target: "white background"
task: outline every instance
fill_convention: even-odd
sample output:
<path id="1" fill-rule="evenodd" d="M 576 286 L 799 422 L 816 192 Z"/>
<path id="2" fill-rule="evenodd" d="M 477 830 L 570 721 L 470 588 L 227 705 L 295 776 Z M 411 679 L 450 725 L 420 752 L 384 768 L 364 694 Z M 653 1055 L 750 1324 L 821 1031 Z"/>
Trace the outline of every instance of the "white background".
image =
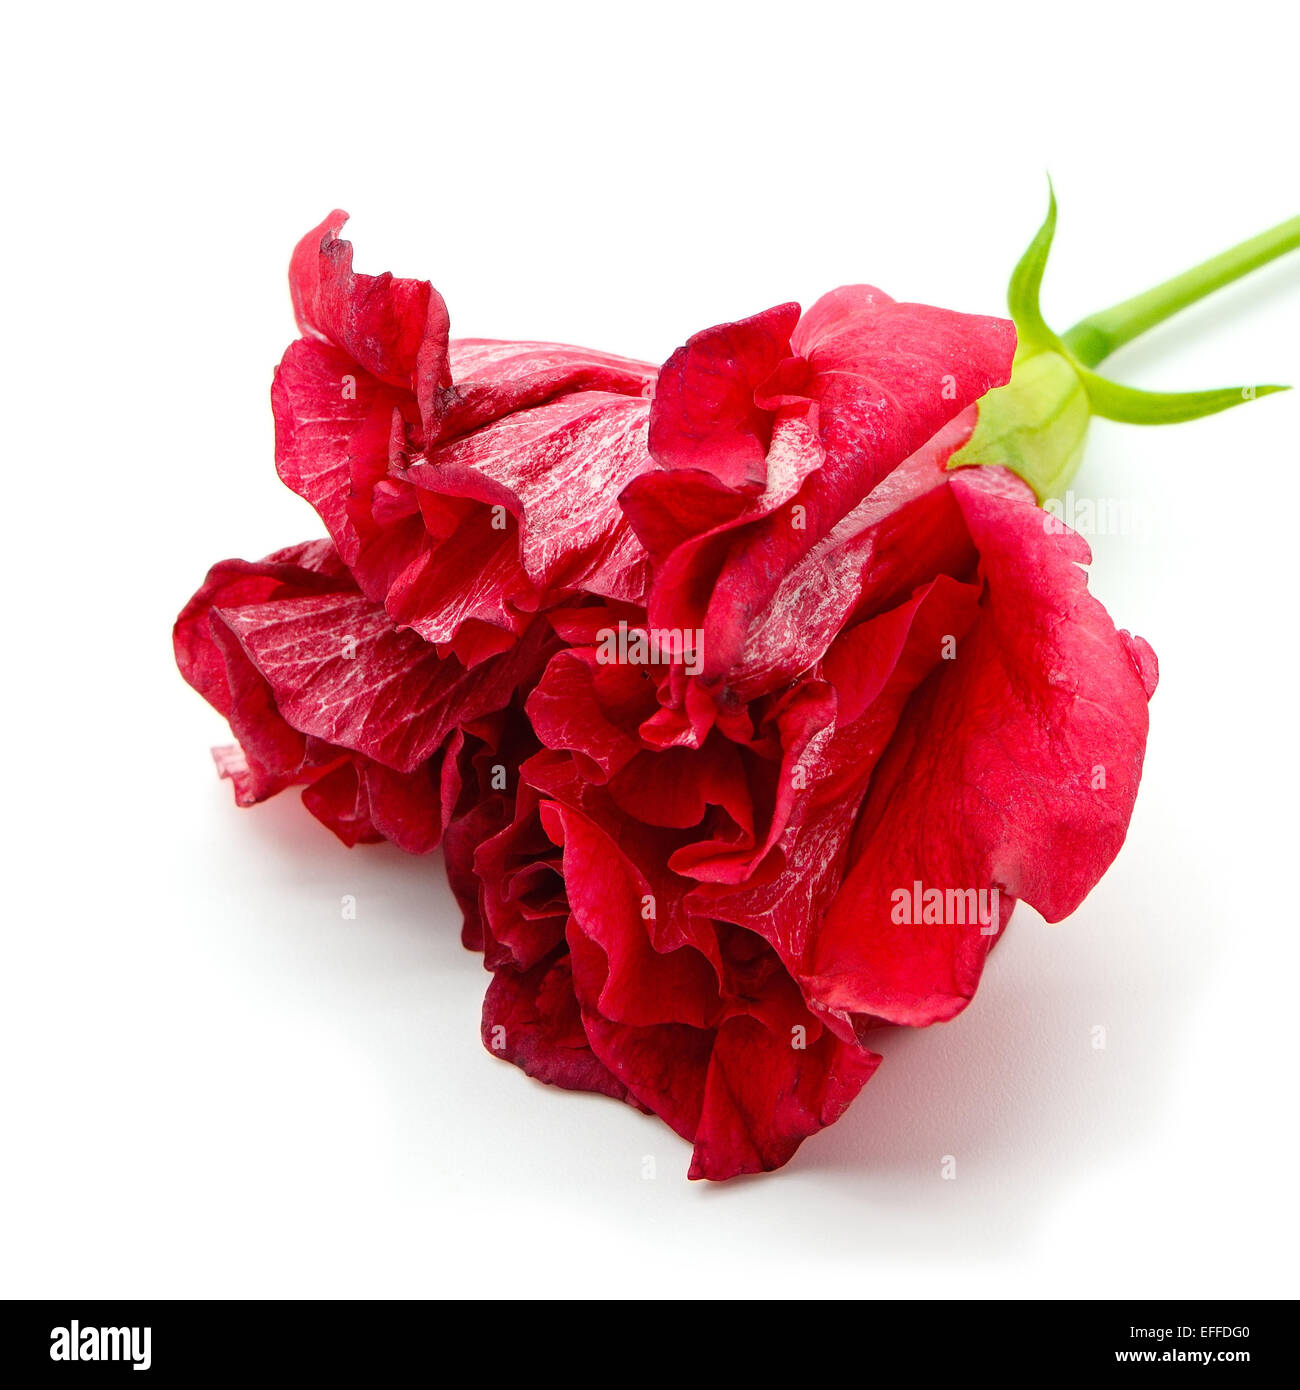
<path id="1" fill-rule="evenodd" d="M 293 330 L 284 273 L 293 242 L 337 204 L 352 212 L 358 268 L 433 278 L 463 335 L 556 338 L 660 360 L 695 329 L 853 280 L 969 311 L 1001 312 L 1006 274 L 1041 218 L 1050 168 L 1062 207 L 1043 304 L 1058 327 L 1297 212 L 1294 11 L 1237 3 L 1217 14 L 1149 6 L 694 4 L 31 6 L 10 16 L 2 82 L 6 167 L 4 649 L 6 851 L 0 991 L 0 1292 L 9 1295 L 362 1295 L 1296 1295 L 1295 514 L 1300 394 L 1163 431 L 1098 424 L 1077 490 L 1135 502 L 1148 533 L 1097 539 L 1093 588 L 1161 657 L 1147 772 L 1125 851 L 1075 918 L 1051 928 L 1022 908 L 972 1008 L 950 1025 L 883 1041 L 884 1065 L 849 1113 L 777 1175 L 718 1186 L 686 1183 L 687 1146 L 628 1107 L 544 1088 L 485 1054 L 477 1037 L 482 964 L 462 949 L 440 862 L 338 845 L 294 797 L 240 813 L 207 758 L 225 728 L 173 670 L 168 627 L 209 564 L 321 534 L 316 517 L 274 478 L 268 382 Z M 1296 256 L 1199 307 L 1107 364 L 1126 382 L 1174 389 L 1300 379 Z M 358 921 L 340 920 L 342 894 L 357 895 Z"/>

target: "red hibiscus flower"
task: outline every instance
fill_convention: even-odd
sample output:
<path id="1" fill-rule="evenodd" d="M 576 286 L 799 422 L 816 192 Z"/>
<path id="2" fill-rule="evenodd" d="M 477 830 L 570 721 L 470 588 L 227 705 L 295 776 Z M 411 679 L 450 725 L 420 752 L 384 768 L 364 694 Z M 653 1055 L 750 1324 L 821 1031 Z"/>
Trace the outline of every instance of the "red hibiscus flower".
<path id="1" fill-rule="evenodd" d="M 1190 418 L 1235 403 L 1234 391 L 1152 396 L 1105 382 L 1092 369 L 1108 349 L 1188 299 L 1188 276 L 1143 298 L 1136 320 L 1124 304 L 1056 338 L 1036 308 L 1055 210 L 1012 277 L 1012 322 L 897 302 L 866 285 L 833 290 L 804 314 L 792 303 L 694 335 L 662 367 L 551 343 L 451 340 L 446 305 L 427 282 L 355 274 L 336 213 L 294 251 L 290 284 L 302 337 L 285 352 L 273 388 L 279 475 L 317 509 L 331 539 L 214 567 L 175 625 L 175 652 L 184 677 L 228 719 L 237 744 L 216 754 L 242 805 L 299 784 L 308 808 L 347 843 L 386 838 L 415 853 L 441 846 L 469 945 L 492 973 L 482 1017 L 485 1046 L 544 1082 L 616 1097 L 660 1117 L 694 1146 L 690 1176 L 716 1179 L 777 1167 L 842 1112 L 879 1065 L 889 1026 L 927 1027 L 964 1009 L 1020 898 L 1052 922 L 1075 910 L 1122 845 L 1140 779 L 1156 664 L 1149 646 L 1117 628 L 1086 586 L 1087 543 L 1038 507 L 1076 468 L 1089 413 L 1147 421 Z M 1202 277 L 1207 288 L 1223 282 L 1222 257 Z"/>

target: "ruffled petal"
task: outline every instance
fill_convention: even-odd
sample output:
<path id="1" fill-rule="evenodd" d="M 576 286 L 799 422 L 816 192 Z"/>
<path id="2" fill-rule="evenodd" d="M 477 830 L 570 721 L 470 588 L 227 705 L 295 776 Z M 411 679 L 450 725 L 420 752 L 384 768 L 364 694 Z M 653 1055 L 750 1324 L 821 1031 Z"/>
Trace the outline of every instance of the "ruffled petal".
<path id="1" fill-rule="evenodd" d="M 369 757 L 400 772 L 410 772 L 433 754 L 457 725 L 505 706 L 522 671 L 514 653 L 469 672 L 453 659 L 445 659 L 412 633 L 395 630 L 386 611 L 361 595 L 341 594 L 214 610 L 213 623 L 225 626 L 269 687 L 281 714 L 296 730 Z"/>
<path id="2" fill-rule="evenodd" d="M 450 343 L 449 362 L 454 383 L 449 404 L 439 424 L 438 438 L 449 440 L 516 411 L 527 409 L 575 392 L 599 391 L 634 396 L 648 396 L 658 373 L 653 365 L 579 347 L 545 342 L 517 342 L 480 339 L 457 339 Z"/>
<path id="3" fill-rule="evenodd" d="M 276 373 L 271 394 L 276 432 L 276 467 L 282 481 L 317 510 L 341 556 L 368 597 L 382 602 L 394 580 L 428 544 L 413 489 L 389 476 L 394 417 L 415 409 L 412 397 L 363 372 L 341 348 L 304 338 L 288 348 Z"/>
<path id="4" fill-rule="evenodd" d="M 782 1033 L 774 1033 L 757 1019 L 743 1014 L 728 1020 L 717 1031 L 707 1067 L 700 1115 L 693 1137 L 694 1149 L 688 1176 L 692 1179 L 726 1179 L 742 1174 L 774 1170 L 788 1162 L 804 1139 L 837 1120 L 875 1071 L 881 1059 L 876 1053 L 841 1040 L 809 1023 L 798 1024 Z M 810 1027 L 816 1040 L 806 1039 Z"/>
<path id="5" fill-rule="evenodd" d="M 296 318 L 303 334 L 335 345 L 374 378 L 414 394 L 427 432 L 445 407 L 450 381 L 448 358 L 449 316 L 443 299 L 428 282 L 396 278 L 386 272 L 378 276 L 356 274 L 352 268 L 352 245 L 337 236 L 347 220 L 347 214 L 337 210 L 298 243 L 291 260 L 290 285 Z"/>
<path id="6" fill-rule="evenodd" d="M 599 1060 L 589 1045 L 572 983 L 570 963 L 567 954 L 559 952 L 523 972 L 505 968 L 495 972 L 484 1001 L 482 1027 L 484 1046 L 495 1055 L 511 1062 L 537 1080 L 566 1089 L 592 1092 L 634 1104 L 627 1090 Z"/>
<path id="7" fill-rule="evenodd" d="M 755 391 L 790 353 L 790 336 L 799 318 L 799 305 L 789 302 L 740 321 L 715 327 L 694 335 L 667 360 L 658 377 L 650 426 L 650 449 L 660 467 L 702 470 L 728 487 L 761 489 L 766 479 L 766 457 L 771 434 L 771 416 L 755 402 Z"/>
<path id="8" fill-rule="evenodd" d="M 918 1026 L 952 1017 L 970 1000 L 1009 903 L 1022 897 L 1052 922 L 1074 910 L 1111 862 L 1124 840 L 1139 781 L 1147 731 L 1147 701 L 1155 670 L 1114 627 L 1103 606 L 1087 591 L 1088 546 L 1075 533 L 1054 534 L 1030 499 L 998 477 L 971 470 L 954 476 L 952 486 L 978 549 L 985 588 L 978 619 L 950 662 L 910 702 L 872 781 L 850 848 L 851 870 L 831 906 L 810 956 L 806 986 L 827 1009 Z M 916 888 L 944 896 L 944 920 L 915 922 Z M 972 922 L 969 892 L 980 909 Z"/>

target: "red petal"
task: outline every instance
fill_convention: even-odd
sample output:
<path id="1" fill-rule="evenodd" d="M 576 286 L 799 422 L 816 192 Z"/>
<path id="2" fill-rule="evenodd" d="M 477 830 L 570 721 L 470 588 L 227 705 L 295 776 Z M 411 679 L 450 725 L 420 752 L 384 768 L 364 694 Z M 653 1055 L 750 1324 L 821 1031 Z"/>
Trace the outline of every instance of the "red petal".
<path id="1" fill-rule="evenodd" d="M 484 1002 L 482 1021 L 483 1042 L 490 1052 L 513 1063 L 535 1079 L 567 1089 L 599 1093 L 620 1100 L 630 1100 L 627 1090 L 596 1057 L 587 1041 L 572 984 L 568 955 L 559 954 L 522 973 L 507 968 L 495 972 Z"/>
<path id="2" fill-rule="evenodd" d="M 574 752 L 590 780 L 603 782 L 623 768 L 644 747 L 636 730 L 657 708 L 655 687 L 646 668 L 624 663 L 601 663 L 592 648 L 561 651 L 552 658 L 540 682 L 527 699 L 526 711 L 538 738 L 545 747 Z"/>
<path id="3" fill-rule="evenodd" d="M 947 486 L 946 461 L 969 437 L 974 421 L 973 408 L 946 426 L 873 489 L 870 495 L 786 574 L 768 606 L 750 625 L 742 652 L 728 678 L 729 687 L 743 700 L 784 687 L 798 674 L 811 668 L 850 621 L 894 606 L 936 574 L 965 575 L 973 570 L 976 556 L 960 510 Z"/>
<path id="4" fill-rule="evenodd" d="M 350 590 L 354 586 L 328 541 L 315 541 L 284 549 L 257 563 L 234 559 L 218 563 L 209 570 L 203 584 L 178 616 L 173 631 L 174 654 L 182 676 L 222 714 L 229 717 L 231 705 L 224 658 L 212 640 L 208 619 L 214 606 L 234 607 L 282 598 Z"/>
<path id="5" fill-rule="evenodd" d="M 539 602 L 553 604 L 567 591 L 581 590 L 617 599 L 639 599 L 644 586 L 644 556 L 616 501 L 625 483 L 651 466 L 645 443 L 648 403 L 641 399 L 601 392 L 581 392 L 507 417 L 429 452 L 426 461 L 412 464 L 403 475 L 418 487 L 441 496 L 468 499 L 479 504 L 490 520 L 493 507 L 502 523 L 507 514 L 517 522 L 517 553 L 523 571 L 539 593 L 555 592 Z M 502 525 L 490 535 L 497 540 L 505 530 Z"/>
<path id="6" fill-rule="evenodd" d="M 359 275 L 352 271 L 352 245 L 336 236 L 347 220 L 347 214 L 337 210 L 298 243 L 291 260 L 290 279 L 295 314 L 303 334 L 334 344 L 369 374 L 388 384 L 414 393 L 427 430 L 444 405 L 443 393 L 450 384 L 448 361 L 449 316 L 441 296 L 427 282 L 395 278 L 387 272 L 378 276 Z"/>
<path id="7" fill-rule="evenodd" d="M 695 334 L 667 360 L 659 376 L 650 421 L 650 450 L 661 467 L 704 470 L 729 487 L 761 487 L 766 477 L 766 456 L 771 433 L 771 416 L 755 404 L 755 390 L 790 353 L 789 337 L 799 319 L 799 305 L 787 303 L 734 323 L 724 324 Z"/>
<path id="8" fill-rule="evenodd" d="M 787 1162 L 805 1138 L 837 1120 L 874 1072 L 882 1058 L 869 1050 L 845 1043 L 827 1031 L 798 1049 L 793 1032 L 774 1033 L 754 1018 L 742 1015 L 726 1022 L 717 1032 L 709 1062 L 700 1116 L 694 1135 L 694 1151 L 688 1177 L 695 1179 L 726 1179 L 744 1173 L 771 1171 Z"/>
<path id="9" fill-rule="evenodd" d="M 468 673 L 453 659 L 443 659 L 415 634 L 395 630 L 386 612 L 360 595 L 336 595 L 216 611 L 213 621 L 225 624 L 271 689 L 280 713 L 297 730 L 368 756 L 401 772 L 410 772 L 437 750 L 456 725 L 505 706 L 523 672 L 524 655 L 499 658 Z"/>
<path id="10" fill-rule="evenodd" d="M 895 890 L 1000 890 L 1006 902 L 1022 896 L 1053 922 L 1073 911 L 1105 870 L 1123 842 L 1139 781 L 1146 736 L 1149 668 L 1144 672 L 1086 584 L 1087 544 L 1075 533 L 1049 534 L 1043 513 L 996 477 L 971 470 L 951 482 L 980 553 L 986 588 L 979 621 L 959 647 L 959 654 L 912 700 L 874 777 L 852 842 L 852 869 L 817 940 L 806 985 L 827 1008 L 919 1026 L 953 1016 L 972 996 L 994 935 L 975 925 L 912 925 L 894 920 Z"/>
<path id="11" fill-rule="evenodd" d="M 450 363 L 454 384 L 451 402 L 439 425 L 438 438 L 449 439 L 507 415 L 574 392 L 597 391 L 636 396 L 647 395 L 658 371 L 653 365 L 579 347 L 543 342 L 518 342 L 461 338 L 450 343 Z"/>
<path id="12" fill-rule="evenodd" d="M 317 510 L 342 556 L 368 597 L 381 600 L 395 578 L 428 543 L 410 486 L 388 478 L 394 412 L 414 408 L 410 398 L 363 371 L 339 348 L 308 340 L 300 340 L 289 346 L 276 373 L 271 395 L 276 427 L 276 468 L 283 482 Z M 395 489 L 411 494 L 405 511 L 395 505 Z"/>

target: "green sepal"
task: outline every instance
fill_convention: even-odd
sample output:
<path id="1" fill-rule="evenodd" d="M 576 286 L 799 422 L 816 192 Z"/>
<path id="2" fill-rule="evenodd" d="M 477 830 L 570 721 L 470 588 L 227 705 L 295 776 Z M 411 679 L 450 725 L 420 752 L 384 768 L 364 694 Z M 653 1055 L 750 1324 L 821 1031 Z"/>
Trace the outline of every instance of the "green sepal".
<path id="1" fill-rule="evenodd" d="M 976 425 L 968 442 L 949 459 L 948 468 L 976 465 L 998 465 L 1008 468 L 1029 483 L 1040 503 L 1062 495 L 1080 462 L 1092 411 L 1088 396 L 1071 361 L 1056 351 L 1044 351 L 1016 362 L 1009 384 L 990 391 L 979 401 Z"/>
<path id="2" fill-rule="evenodd" d="M 1258 397 L 1290 389 L 1281 385 L 1265 385 L 1175 393 L 1145 391 L 1115 383 L 1079 366 L 1077 371 L 1095 414 L 1109 420 L 1137 424 L 1164 424 L 1185 422 L 1217 413 Z"/>
<path id="3" fill-rule="evenodd" d="M 1052 350 L 1068 357 L 1068 352 L 1042 317 L 1039 301 L 1042 281 L 1056 229 L 1057 207 L 1053 189 L 1049 178 L 1049 206 L 1047 216 L 1013 270 L 1007 290 L 1008 308 L 1018 334 L 1017 357 L 1027 357 L 1039 351 Z"/>
<path id="4" fill-rule="evenodd" d="M 1040 503 L 1062 495 L 1080 464 L 1089 417 L 1094 414 L 1112 420 L 1140 424 L 1169 424 L 1200 418 L 1288 387 L 1272 385 L 1175 393 L 1142 391 L 1110 381 L 1090 369 L 1106 352 L 1089 338 L 1090 321 L 1085 320 L 1062 339 L 1046 324 L 1040 309 L 1040 290 L 1056 227 L 1057 206 L 1049 178 L 1049 205 L 1046 217 L 1014 269 L 1008 287 L 1008 308 L 1017 330 L 1018 342 L 1010 381 L 979 399 L 976 424 L 968 442 L 949 459 L 948 468 L 978 465 L 1003 465 L 1031 485 Z M 1267 245 L 1268 255 L 1278 254 L 1295 241 L 1285 224 Z M 1187 288 L 1192 272 L 1178 280 L 1179 304 L 1192 301 L 1197 287 Z M 1215 284 L 1226 283 L 1226 275 L 1216 258 Z M 1254 251 L 1252 264 L 1263 263 L 1264 252 Z M 1116 333 L 1111 341 L 1127 341 Z M 1146 317 L 1158 321 L 1148 308 Z"/>

